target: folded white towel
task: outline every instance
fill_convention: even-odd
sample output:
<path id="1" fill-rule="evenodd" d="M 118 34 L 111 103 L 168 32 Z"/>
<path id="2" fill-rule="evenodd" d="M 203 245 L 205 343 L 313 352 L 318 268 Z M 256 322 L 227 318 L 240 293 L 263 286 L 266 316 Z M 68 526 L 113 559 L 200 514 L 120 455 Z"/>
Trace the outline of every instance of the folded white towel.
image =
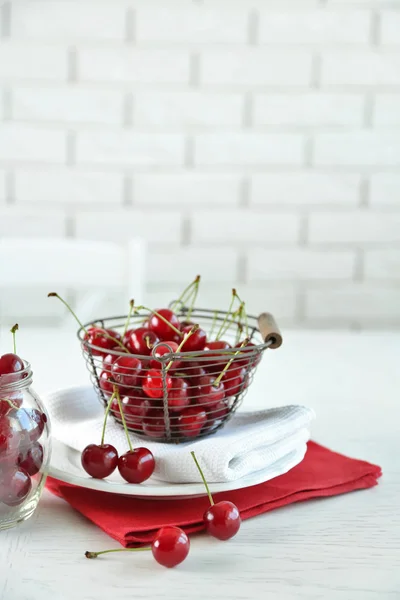
<path id="1" fill-rule="evenodd" d="M 315 414 L 310 408 L 298 405 L 288 406 L 259 411 L 236 413 L 227 425 L 214 434 L 196 441 L 190 441 L 184 444 L 168 444 L 155 442 L 130 434 L 133 447 L 144 446 L 153 452 L 156 462 L 156 469 L 153 476 L 162 481 L 178 483 L 201 482 L 200 477 L 190 453 L 194 449 L 208 482 L 223 482 L 232 481 L 261 470 L 269 470 L 266 479 L 270 479 L 290 469 L 301 461 L 306 451 L 306 443 L 310 437 L 309 426 Z M 76 450 L 83 450 L 89 443 L 100 443 L 104 414 L 104 409 L 92 387 L 82 386 L 58 391 L 44 398 L 51 419 L 53 436 Z M 107 424 L 105 441 L 115 446 L 119 453 L 129 450 L 123 428 L 110 417 Z"/>

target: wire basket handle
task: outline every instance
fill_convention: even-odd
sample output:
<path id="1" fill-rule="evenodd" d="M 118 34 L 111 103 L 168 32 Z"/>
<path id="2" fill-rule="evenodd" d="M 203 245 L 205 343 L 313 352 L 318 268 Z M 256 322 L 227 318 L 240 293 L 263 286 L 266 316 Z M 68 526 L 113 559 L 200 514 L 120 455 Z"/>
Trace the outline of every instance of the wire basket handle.
<path id="1" fill-rule="evenodd" d="M 263 312 L 258 318 L 258 326 L 265 343 L 270 342 L 269 349 L 274 349 L 279 348 L 282 344 L 283 339 L 281 333 L 273 315 L 269 313 Z"/>

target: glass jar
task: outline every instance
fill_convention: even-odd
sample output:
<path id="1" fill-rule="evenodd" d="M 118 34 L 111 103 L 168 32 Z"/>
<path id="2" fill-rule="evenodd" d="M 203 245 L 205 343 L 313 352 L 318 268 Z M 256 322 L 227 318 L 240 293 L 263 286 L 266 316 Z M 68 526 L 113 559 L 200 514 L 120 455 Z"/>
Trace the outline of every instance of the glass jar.
<path id="1" fill-rule="evenodd" d="M 51 450 L 50 425 L 46 412 L 39 398 L 31 387 L 32 379 L 32 371 L 29 363 L 24 362 L 24 369 L 15 373 L 0 376 L 0 529 L 10 528 L 27 519 L 33 514 L 37 506 L 46 479 Z"/>

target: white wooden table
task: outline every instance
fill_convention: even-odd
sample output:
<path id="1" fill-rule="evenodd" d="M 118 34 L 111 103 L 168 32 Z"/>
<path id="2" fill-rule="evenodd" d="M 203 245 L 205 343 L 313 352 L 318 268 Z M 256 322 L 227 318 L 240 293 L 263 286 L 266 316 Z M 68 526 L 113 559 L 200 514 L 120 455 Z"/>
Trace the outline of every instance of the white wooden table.
<path id="1" fill-rule="evenodd" d="M 0 600 L 124 600 L 189 598 L 202 600 L 292 599 L 394 600 L 400 598 L 400 334 L 297 332 L 287 334 L 282 349 L 266 354 L 254 384 L 259 391 L 254 406 L 301 402 L 313 406 L 318 414 L 313 433 L 314 439 L 341 452 L 377 463 L 383 467 L 383 476 L 376 488 L 328 499 L 310 501 L 286 507 L 244 522 L 238 537 L 226 543 L 215 541 L 203 535 L 193 537 L 190 557 L 178 569 L 168 570 L 157 565 L 147 553 L 110 555 L 94 561 L 85 560 L 84 551 L 117 547 L 116 543 L 61 500 L 44 493 L 37 512 L 32 519 L 18 528 L 0 533 Z M 40 392 L 87 381 L 87 375 L 74 334 L 40 331 L 20 331 L 19 352 L 33 364 L 35 375 L 35 387 Z M 1 347 L 4 352 L 7 338 L 1 337 Z"/>

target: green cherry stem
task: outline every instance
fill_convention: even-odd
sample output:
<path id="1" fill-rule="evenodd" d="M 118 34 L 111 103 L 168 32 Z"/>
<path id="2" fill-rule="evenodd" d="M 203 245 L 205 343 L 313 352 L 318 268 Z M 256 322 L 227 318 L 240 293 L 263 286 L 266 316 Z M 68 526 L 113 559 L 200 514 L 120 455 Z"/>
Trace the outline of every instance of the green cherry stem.
<path id="1" fill-rule="evenodd" d="M 10 408 L 18 410 L 16 409 L 20 408 L 10 400 L 11 399 L 5 398 L 0 398 L 0 402 L 7 402 L 9 404 Z"/>
<path id="2" fill-rule="evenodd" d="M 11 331 L 13 338 L 13 351 L 15 355 L 16 353 L 16 332 L 19 328 L 18 324 L 16 324 L 11 328 L 10 332 Z"/>
<path id="3" fill-rule="evenodd" d="M 134 310 L 134 301 L 135 300 L 131 299 L 129 305 L 129 310 L 125 324 L 123 332 L 121 337 L 123 338 L 125 335 L 129 327 L 130 322 L 133 310 Z"/>
<path id="4" fill-rule="evenodd" d="M 225 366 L 224 368 L 215 380 L 213 384 L 213 387 L 217 387 L 225 373 L 229 368 L 238 354 L 240 354 L 242 347 L 246 345 L 250 341 L 247 337 L 241 344 L 239 348 Z"/>
<path id="5" fill-rule="evenodd" d="M 210 336 L 208 337 L 212 338 L 212 337 L 216 323 L 218 316 L 218 311 L 215 311 L 214 313 L 212 322 L 210 332 Z"/>
<path id="6" fill-rule="evenodd" d="M 195 324 L 187 334 L 185 334 L 184 338 L 181 342 L 177 348 L 175 352 L 176 353 L 180 352 L 180 351 L 188 339 L 199 329 L 199 325 Z M 168 364 L 165 370 L 166 374 L 168 371 L 171 367 L 174 361 L 172 359 Z"/>
<path id="7" fill-rule="evenodd" d="M 232 313 L 233 306 L 236 298 L 236 291 L 233 287 L 232 292 L 232 296 L 230 305 L 228 310 L 217 334 L 215 340 L 219 340 L 223 332 L 225 326 L 229 317 Z"/>
<path id="8" fill-rule="evenodd" d="M 130 452 L 134 451 L 133 450 L 133 449 L 129 435 L 124 413 L 119 392 L 117 386 L 114 386 L 114 394 L 117 399 L 123 425 L 124 430 L 127 440 Z"/>
<path id="9" fill-rule="evenodd" d="M 135 307 L 134 310 L 135 313 L 142 309 L 145 310 L 149 311 L 151 314 L 155 315 L 159 318 L 172 329 L 175 333 L 181 337 L 183 337 L 183 333 L 179 330 L 173 325 L 164 317 L 156 311 L 153 310 L 147 307 L 140 305 L 142 306 Z"/>
<path id="10" fill-rule="evenodd" d="M 75 313 L 72 308 L 58 293 L 53 292 L 48 294 L 48 297 L 55 297 L 59 299 L 66 307 L 75 319 L 78 324 L 87 336 L 89 333 L 85 326 L 82 323 Z M 129 353 L 128 348 L 119 340 L 108 334 L 102 327 L 98 327 L 98 330 L 101 331 L 103 336 L 114 341 L 118 345 L 126 352 Z"/>
<path id="11" fill-rule="evenodd" d="M 197 459 L 194 451 L 191 451 L 191 454 L 198 470 L 206 489 L 207 493 L 211 506 L 215 505 L 214 504 L 214 501 L 210 490 L 206 480 L 203 472 Z"/>
<path id="12" fill-rule="evenodd" d="M 227 321 L 220 334 L 221 338 L 227 331 L 232 324 L 236 322 L 235 319 L 241 315 L 241 306 L 239 306 L 239 308 L 235 311 L 231 313 L 231 319 Z"/>
<path id="13" fill-rule="evenodd" d="M 111 408 L 112 403 L 115 397 L 115 391 L 110 398 L 108 403 L 107 406 L 105 413 L 103 425 L 101 440 L 101 444 L 99 445 L 103 446 L 104 444 L 105 435 L 107 419 Z"/>
<path id="14" fill-rule="evenodd" d="M 97 552 L 86 551 L 85 554 L 86 558 L 91 559 L 97 558 L 99 556 L 103 554 L 113 553 L 118 552 L 133 552 L 150 551 L 152 547 L 139 547 L 135 548 L 122 548 L 105 550 Z"/>
<path id="15" fill-rule="evenodd" d="M 191 297 L 192 293 L 192 289 L 195 285 L 196 286 L 198 287 L 200 280 L 200 275 L 197 275 L 195 279 L 184 289 L 179 298 L 175 301 L 173 303 L 171 307 L 172 310 L 175 310 L 178 304 L 184 305 L 184 301 L 185 301 L 187 297 Z"/>
<path id="16" fill-rule="evenodd" d="M 186 320 L 190 321 L 194 308 L 194 306 L 196 302 L 199 290 L 200 279 L 200 275 L 195 280 L 191 297 L 189 310 L 186 316 Z"/>
<path id="17" fill-rule="evenodd" d="M 240 303 L 242 308 L 242 311 L 241 316 L 244 315 L 245 324 L 246 330 L 246 337 L 249 337 L 249 332 L 248 317 L 245 305 L 245 302 L 241 300 L 241 299 L 237 293 L 236 289 L 235 292 L 236 297 Z"/>

